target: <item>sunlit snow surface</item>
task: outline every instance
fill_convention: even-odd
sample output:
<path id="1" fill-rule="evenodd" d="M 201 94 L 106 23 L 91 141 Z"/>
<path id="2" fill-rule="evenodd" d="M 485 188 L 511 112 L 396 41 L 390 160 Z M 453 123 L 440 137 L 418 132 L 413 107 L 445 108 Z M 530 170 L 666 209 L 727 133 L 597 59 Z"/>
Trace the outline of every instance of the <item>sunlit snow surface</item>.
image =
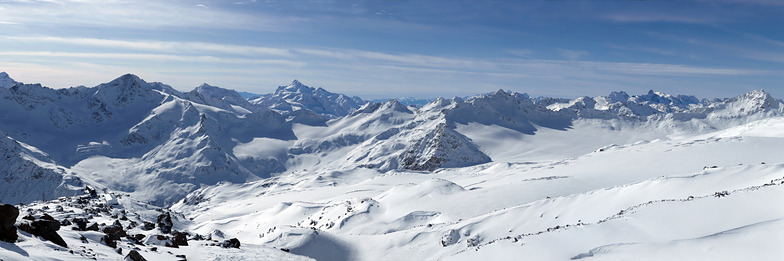
<path id="1" fill-rule="evenodd" d="M 722 100 L 698 100 L 692 96 L 676 96 L 654 92 L 633 96 L 619 91 L 604 97 L 570 99 L 532 98 L 525 94 L 501 91 L 466 99 L 439 99 L 419 107 L 408 107 L 395 100 L 379 103 L 363 103 L 361 99 L 314 89 L 295 82 L 257 100 L 246 101 L 236 92 L 204 84 L 185 94 L 160 83 L 148 83 L 132 75 L 125 75 L 105 85 L 58 90 L 6 81 L 0 89 L 0 172 L 0 201 L 23 205 L 23 211 L 50 212 L 57 219 L 68 218 L 68 211 L 51 212 L 58 204 L 57 197 L 78 195 L 85 184 L 122 196 L 117 207 L 145 221 L 166 210 L 174 211 L 176 230 L 208 235 L 219 229 L 226 238 L 237 238 L 243 243 L 240 249 L 191 246 L 176 249 L 143 247 L 123 241 L 121 246 L 138 248 L 147 260 L 168 260 L 180 253 L 192 260 L 297 260 L 310 257 L 319 260 L 573 260 L 739 260 L 776 260 L 784 256 L 784 207 L 784 161 L 781 157 L 784 140 L 784 104 L 761 90 Z M 0 259 L 75 260 L 86 258 L 117 260 L 125 257 L 99 241 L 101 235 L 79 232 L 66 227 L 59 231 L 71 248 L 66 250 L 25 233 L 17 244 L 0 243 Z"/>
<path id="2" fill-rule="evenodd" d="M 624 145 L 607 146 L 576 156 L 553 152 L 550 159 L 515 162 L 494 162 L 472 167 L 442 170 L 432 173 L 395 171 L 384 173 L 361 169 L 345 171 L 304 171 L 244 185 L 225 184 L 198 191 L 192 195 L 203 201 L 197 204 L 177 204 L 173 208 L 193 218 L 195 231 L 222 230 L 254 243 L 291 249 L 295 253 L 323 259 L 398 260 L 423 260 L 432 259 L 463 260 L 516 258 L 539 260 L 598 259 L 666 259 L 707 260 L 747 258 L 756 259 L 778 259 L 784 252 L 779 246 L 784 240 L 781 230 L 784 226 L 784 167 L 780 158 L 784 137 L 780 133 L 784 119 L 774 118 L 703 135 L 659 139 Z M 539 144 L 567 142 L 579 151 L 587 145 L 553 134 L 546 134 L 528 143 Z M 526 155 L 524 140 L 509 146 L 509 154 Z M 484 133 L 504 133 L 499 127 L 484 127 Z M 717 198 L 714 193 L 725 191 L 731 194 Z M 590 128 L 569 130 L 591 132 Z"/>

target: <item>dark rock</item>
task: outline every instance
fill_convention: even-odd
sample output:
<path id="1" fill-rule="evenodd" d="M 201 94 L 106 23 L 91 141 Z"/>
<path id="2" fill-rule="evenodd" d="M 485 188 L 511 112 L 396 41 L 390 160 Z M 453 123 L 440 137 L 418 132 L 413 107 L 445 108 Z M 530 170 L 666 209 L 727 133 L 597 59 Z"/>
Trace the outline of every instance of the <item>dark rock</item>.
<path id="1" fill-rule="evenodd" d="M 63 247 L 67 247 L 67 245 L 60 235 L 56 231 L 60 229 L 60 225 L 58 221 L 38 219 L 31 223 L 32 230 L 32 234 L 43 238 Z"/>
<path id="2" fill-rule="evenodd" d="M 206 239 L 202 236 L 202 235 L 196 234 L 190 239 L 196 241 L 201 241 Z"/>
<path id="3" fill-rule="evenodd" d="M 157 225 L 161 231 L 161 232 L 166 233 L 171 233 L 171 229 L 173 225 L 170 214 L 168 212 L 163 214 L 162 214 L 157 217 Z"/>
<path id="4" fill-rule="evenodd" d="M 237 238 L 234 238 L 227 240 L 220 244 L 221 247 L 228 248 L 240 248 L 240 242 Z"/>
<path id="5" fill-rule="evenodd" d="M 142 241 L 145 237 L 145 235 L 141 234 L 137 234 L 133 236 L 130 236 L 129 234 L 128 239 L 131 241 L 137 244 L 141 244 L 143 245 Z"/>
<path id="6" fill-rule="evenodd" d="M 103 243 L 110 247 L 115 248 L 117 247 L 117 243 L 115 239 L 113 239 L 109 236 L 108 235 L 104 235 L 101 239 L 101 242 L 105 242 Z"/>
<path id="7" fill-rule="evenodd" d="M 122 237 L 123 237 L 127 236 L 126 232 L 121 225 L 118 225 L 114 224 L 116 225 L 107 226 L 103 228 L 102 232 L 114 240 L 118 240 Z"/>
<path id="8" fill-rule="evenodd" d="M 86 230 L 91 231 L 99 231 L 99 228 L 97 223 L 93 223 L 93 224 L 86 228 Z"/>
<path id="9" fill-rule="evenodd" d="M 14 225 L 19 214 L 19 209 L 12 205 L 0 204 L 0 241 L 4 241 L 8 242 L 13 243 L 18 239 L 17 229 Z"/>
<path id="10" fill-rule="evenodd" d="M 86 186 L 85 189 L 85 194 L 89 196 L 91 198 L 97 198 L 97 190 L 94 188 L 90 186 Z"/>
<path id="11" fill-rule="evenodd" d="M 74 218 L 72 221 L 75 226 L 75 227 L 71 228 L 74 230 L 81 231 L 85 231 L 87 227 L 87 220 L 83 218 Z"/>
<path id="12" fill-rule="evenodd" d="M 35 218 L 32 214 L 28 214 L 26 215 L 21 219 L 23 219 L 33 221 L 35 220 Z"/>
<path id="13" fill-rule="evenodd" d="M 187 261 L 187 259 L 185 255 L 179 254 L 181 255 L 177 255 L 174 257 L 177 257 L 177 261 Z"/>
<path id="14" fill-rule="evenodd" d="M 181 232 L 177 231 L 173 233 L 173 240 L 172 240 L 175 246 L 188 246 L 188 242 L 187 238 L 188 234 L 183 232 Z"/>
<path id="15" fill-rule="evenodd" d="M 85 244 L 89 242 L 86 237 L 85 237 L 82 235 L 80 235 L 80 241 L 81 239 L 82 243 L 86 243 Z"/>
<path id="16" fill-rule="evenodd" d="M 71 221 L 70 221 L 67 219 L 62 219 L 64 220 L 60 221 L 61 226 L 67 226 L 72 225 Z"/>
<path id="17" fill-rule="evenodd" d="M 178 246 L 172 242 L 171 238 L 165 235 L 159 235 L 161 234 L 157 235 L 153 235 L 155 240 L 147 240 L 148 245 L 149 244 L 162 245 L 167 247 L 178 248 Z"/>
<path id="18" fill-rule="evenodd" d="M 155 228 L 155 224 L 150 222 L 144 221 L 143 226 L 142 225 L 141 229 L 147 231 L 151 230 Z"/>
<path id="19" fill-rule="evenodd" d="M 20 230 L 26 232 L 26 233 L 31 234 L 33 233 L 33 229 L 29 222 L 25 222 L 17 225 L 15 226 Z"/>
<path id="20" fill-rule="evenodd" d="M 132 251 L 129 251 L 128 255 L 125 256 L 124 260 L 127 261 L 146 261 L 146 260 L 139 252 L 135 250 L 130 250 Z"/>
<path id="21" fill-rule="evenodd" d="M 129 230 L 134 228 L 138 226 L 138 223 L 135 221 L 131 220 L 130 222 L 129 220 L 129 226 L 128 224 L 127 229 L 129 229 Z"/>
<path id="22" fill-rule="evenodd" d="M 45 220 L 56 221 L 53 217 L 48 214 L 43 214 L 40 218 L 40 219 Z"/>

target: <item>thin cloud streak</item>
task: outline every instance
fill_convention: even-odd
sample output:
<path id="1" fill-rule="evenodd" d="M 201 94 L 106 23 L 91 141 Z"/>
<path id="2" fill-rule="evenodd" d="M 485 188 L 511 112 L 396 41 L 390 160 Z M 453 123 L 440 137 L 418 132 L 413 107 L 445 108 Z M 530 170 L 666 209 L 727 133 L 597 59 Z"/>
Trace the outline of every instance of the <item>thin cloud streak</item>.
<path id="1" fill-rule="evenodd" d="M 607 15 L 603 17 L 604 19 L 621 23 L 645 23 L 656 22 L 679 23 L 707 25 L 715 23 L 714 19 L 702 17 L 697 17 L 693 15 L 686 16 L 667 14 L 657 13 L 655 14 L 617 14 Z"/>
<path id="2" fill-rule="evenodd" d="M 135 41 L 89 38 L 73 38 L 46 36 L 39 37 L 2 37 L 1 39 L 31 43 L 47 42 L 53 43 L 77 45 L 94 47 L 117 48 L 131 50 L 140 50 L 166 52 L 181 52 L 185 51 L 192 52 L 214 52 L 243 55 L 266 55 L 290 57 L 294 55 L 288 49 L 228 44 L 221 44 L 201 42 L 183 42 L 161 41 Z"/>
<path id="3" fill-rule="evenodd" d="M 126 0 L 97 1 L 87 0 L 65 1 L 29 1 L 11 0 L 1 2 L 0 15 L 6 21 L 16 23 L 55 26 L 84 26 L 104 28 L 134 28 L 145 29 L 167 27 L 192 28 L 215 28 L 234 29 L 243 28 L 252 30 L 279 31 L 285 30 L 288 20 L 283 17 L 275 17 L 271 15 L 255 16 L 213 8 L 207 9 L 183 2 L 176 1 Z"/>
<path id="4" fill-rule="evenodd" d="M 281 65 L 298 68 L 307 65 L 303 62 L 275 59 L 266 60 L 262 59 L 230 58 L 210 56 L 190 56 L 162 54 L 136 53 L 98 53 L 76 52 L 57 52 L 39 51 L 15 52 L 0 52 L 0 55 L 5 56 L 30 57 L 44 57 L 67 58 L 89 58 L 108 59 L 131 60 L 166 61 L 196 62 L 213 63 L 257 64 Z"/>

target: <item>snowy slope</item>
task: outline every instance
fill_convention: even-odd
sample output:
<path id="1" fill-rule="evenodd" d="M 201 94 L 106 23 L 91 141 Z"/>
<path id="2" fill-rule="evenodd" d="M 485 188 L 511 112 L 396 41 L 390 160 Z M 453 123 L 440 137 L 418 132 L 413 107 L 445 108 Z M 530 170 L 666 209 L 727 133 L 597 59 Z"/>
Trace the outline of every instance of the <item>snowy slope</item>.
<path id="1" fill-rule="evenodd" d="M 243 185 L 226 184 L 197 191 L 193 196 L 195 200 L 173 207 L 194 219 L 196 231 L 220 230 L 254 242 L 293 249 L 291 252 L 328 260 L 332 257 L 365 260 L 501 258 L 519 256 L 537 259 L 566 259 L 611 253 L 618 258 L 631 258 L 640 252 L 655 251 L 657 258 L 702 258 L 702 252 L 680 247 L 680 252 L 662 252 L 677 247 L 687 240 L 734 229 L 784 218 L 784 212 L 770 204 L 754 204 L 783 196 L 780 184 L 784 179 L 784 166 L 774 153 L 784 144 L 784 136 L 777 134 L 775 126 L 784 127 L 784 119 L 777 118 L 764 123 L 754 123 L 735 129 L 691 137 L 608 147 L 573 159 L 522 163 L 493 163 L 473 167 L 444 170 L 433 174 L 406 172 L 375 174 L 370 170 L 336 171 L 317 171 L 293 174 Z M 692 242 L 708 247 L 719 247 L 736 242 L 743 243 L 742 247 L 729 248 L 741 255 L 774 259 L 780 254 L 768 246 L 753 247 L 746 237 L 760 233 L 758 229 L 750 229 L 747 236 L 728 241 L 706 239 Z M 782 239 L 775 232 L 758 234 L 775 242 Z M 716 197 L 715 192 L 727 191 L 729 196 Z M 714 219 L 715 215 L 727 215 L 728 219 Z M 731 210 L 738 208 L 745 209 L 741 214 Z M 733 135 L 741 129 L 746 135 Z M 670 224 L 678 226 L 661 230 Z M 244 226 L 256 228 L 249 231 Z"/>
<path id="2" fill-rule="evenodd" d="M 56 90 L 36 85 L 18 85 L 8 89 L 0 89 L 4 102 L 0 104 L 0 130 L 8 132 L 8 136 L 26 143 L 47 153 L 56 164 L 72 169 L 96 186 L 129 192 L 160 205 L 170 204 L 203 184 L 215 184 L 220 181 L 243 182 L 284 170 L 280 162 L 274 158 L 251 159 L 237 157 L 230 152 L 237 143 L 263 137 L 286 140 L 295 138 L 290 125 L 282 115 L 264 109 L 251 113 L 228 106 L 226 110 L 181 98 L 191 96 L 182 94 L 161 83 L 148 83 L 130 74 L 92 88 L 82 87 Z M 197 100 L 217 106 L 225 105 L 222 101 L 237 101 L 226 98 L 218 100 L 213 97 L 221 90 L 204 86 L 195 91 Z"/>
<path id="3" fill-rule="evenodd" d="M 420 107 L 424 105 L 432 102 L 436 100 L 436 98 L 429 99 L 425 98 L 403 97 L 399 97 L 401 98 L 394 98 L 394 99 L 407 106 L 415 106 Z M 375 99 L 370 101 L 370 102 L 377 103 L 381 103 L 390 100 L 389 98 L 385 99 Z"/>
<path id="4" fill-rule="evenodd" d="M 194 102 L 211 106 L 226 110 L 233 111 L 239 114 L 247 114 L 259 110 L 260 108 L 251 104 L 247 100 L 234 90 L 229 90 L 209 85 L 205 83 L 191 91 L 183 94 L 183 98 Z"/>
<path id="5" fill-rule="evenodd" d="M 84 187 L 83 183 L 76 175 L 57 165 L 44 153 L 28 145 L 15 140 L 0 131 L 0 156 L 3 160 L 0 164 L 0 178 L 3 182 L 0 186 L 0 199 L 7 204 L 16 204 L 30 202 L 37 200 L 47 200 L 59 197 L 80 194 Z"/>
<path id="6" fill-rule="evenodd" d="M 635 259 L 641 253 L 652 259 L 696 259 L 738 254 L 758 259 L 775 259 L 780 256 L 770 244 L 752 244 L 749 238 L 759 237 L 777 243 L 784 241 L 772 231 L 781 227 L 782 210 L 758 202 L 779 202 L 784 164 L 778 157 L 784 142 L 784 105 L 764 91 L 755 91 L 731 98 L 709 100 L 652 91 L 638 96 L 616 91 L 607 96 L 570 99 L 538 97 L 502 90 L 469 98 L 437 99 L 421 106 L 407 106 L 396 99 L 374 104 L 294 83 L 279 87 L 275 93 L 248 101 L 235 91 L 204 84 L 184 94 L 164 84 L 146 81 L 129 74 L 102 85 L 55 90 L 38 85 L 17 84 L 0 90 L 0 151 L 6 159 L 0 166 L 4 190 L 0 195 L 0 202 L 23 203 L 77 194 L 85 184 L 126 197 L 123 208 L 142 217 L 156 211 L 168 210 L 178 214 L 176 228 L 201 234 L 239 238 L 249 249 L 211 252 L 196 247 L 167 251 L 208 258 L 297 258 L 277 255 L 281 249 L 320 260 L 472 259 L 521 257 L 531 259 Z M 57 255 L 60 249 L 26 234 L 22 243 L 0 247 L 0 257 L 13 259 L 26 253 L 31 257 L 71 259 Z M 66 241 L 90 247 L 104 259 L 122 258 L 91 235 L 85 243 L 78 239 L 81 234 L 65 228 Z M 144 248 L 145 257 L 164 260 L 172 255 Z M 60 203 L 48 202 L 50 209 Z"/>

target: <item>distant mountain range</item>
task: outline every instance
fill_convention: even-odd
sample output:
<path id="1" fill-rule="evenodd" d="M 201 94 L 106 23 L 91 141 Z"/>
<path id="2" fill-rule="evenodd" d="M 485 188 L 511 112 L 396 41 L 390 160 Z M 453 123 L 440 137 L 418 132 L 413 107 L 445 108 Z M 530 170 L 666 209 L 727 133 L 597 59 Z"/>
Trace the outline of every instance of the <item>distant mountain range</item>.
<path id="1" fill-rule="evenodd" d="M 552 98 L 531 98 L 525 94 L 503 91 L 468 98 L 438 99 L 417 107 L 409 107 L 397 99 L 378 103 L 310 87 L 296 81 L 280 87 L 273 93 L 247 99 L 235 91 L 204 84 L 189 92 L 180 92 L 162 83 L 149 83 L 130 73 L 98 86 L 52 89 L 36 84 L 20 84 L 2 72 L 0 94 L 0 130 L 4 132 L 8 151 L 42 151 L 38 160 L 14 156 L 0 167 L 10 168 L 22 163 L 22 175 L 58 180 L 51 175 L 60 175 L 64 181 L 79 178 L 116 190 L 136 193 L 159 206 L 172 204 L 199 187 L 224 181 L 240 183 L 286 171 L 309 168 L 373 168 L 382 171 L 407 169 L 432 171 L 441 168 L 469 166 L 493 161 L 482 149 L 457 130 L 458 126 L 469 124 L 496 125 L 531 136 L 542 128 L 566 130 L 577 120 L 621 121 L 631 125 L 671 129 L 709 129 L 724 128 L 782 113 L 782 103 L 761 90 L 726 99 L 700 100 L 692 96 L 675 96 L 652 91 L 642 95 L 629 95 L 623 92 L 616 92 L 604 97 L 568 99 Z M 16 203 L 38 198 L 40 193 L 13 185 L 5 192 L 20 196 Z M 296 124 L 321 128 L 319 132 L 297 132 Z M 51 198 L 70 193 L 68 189 L 57 189 L 45 196 Z M 48 168 L 46 176 L 32 174 Z M 69 182 L 63 181 L 50 187 L 62 187 Z M 420 104 L 421 100 L 409 100 L 409 104 Z M 275 149 L 257 149 L 272 144 Z M 331 160 L 314 160 L 317 156 Z"/>
<path id="2" fill-rule="evenodd" d="M 321 260 L 442 259 L 474 260 L 479 258 L 582 259 L 593 255 L 637 259 L 641 253 L 655 253 L 652 259 L 703 259 L 707 247 L 764 260 L 778 258 L 776 251 L 758 251 L 759 236 L 775 250 L 784 217 L 775 207 L 781 204 L 782 166 L 778 155 L 784 143 L 784 103 L 761 89 L 729 98 L 708 99 L 650 91 L 637 96 L 618 91 L 605 96 L 570 99 L 535 96 L 503 90 L 462 98 L 424 100 L 406 98 L 371 101 L 306 86 L 296 80 L 270 94 L 249 95 L 205 83 L 185 93 L 159 82 L 148 82 L 130 73 L 96 86 L 59 89 L 17 82 L 5 73 L 0 73 L 0 203 L 17 204 L 22 212 L 16 223 L 60 222 L 60 233 L 71 248 L 67 251 L 26 232 L 14 246 L 0 241 L 0 259 L 119 259 L 131 249 L 153 260 L 198 257 L 272 260 L 310 257 Z"/>

